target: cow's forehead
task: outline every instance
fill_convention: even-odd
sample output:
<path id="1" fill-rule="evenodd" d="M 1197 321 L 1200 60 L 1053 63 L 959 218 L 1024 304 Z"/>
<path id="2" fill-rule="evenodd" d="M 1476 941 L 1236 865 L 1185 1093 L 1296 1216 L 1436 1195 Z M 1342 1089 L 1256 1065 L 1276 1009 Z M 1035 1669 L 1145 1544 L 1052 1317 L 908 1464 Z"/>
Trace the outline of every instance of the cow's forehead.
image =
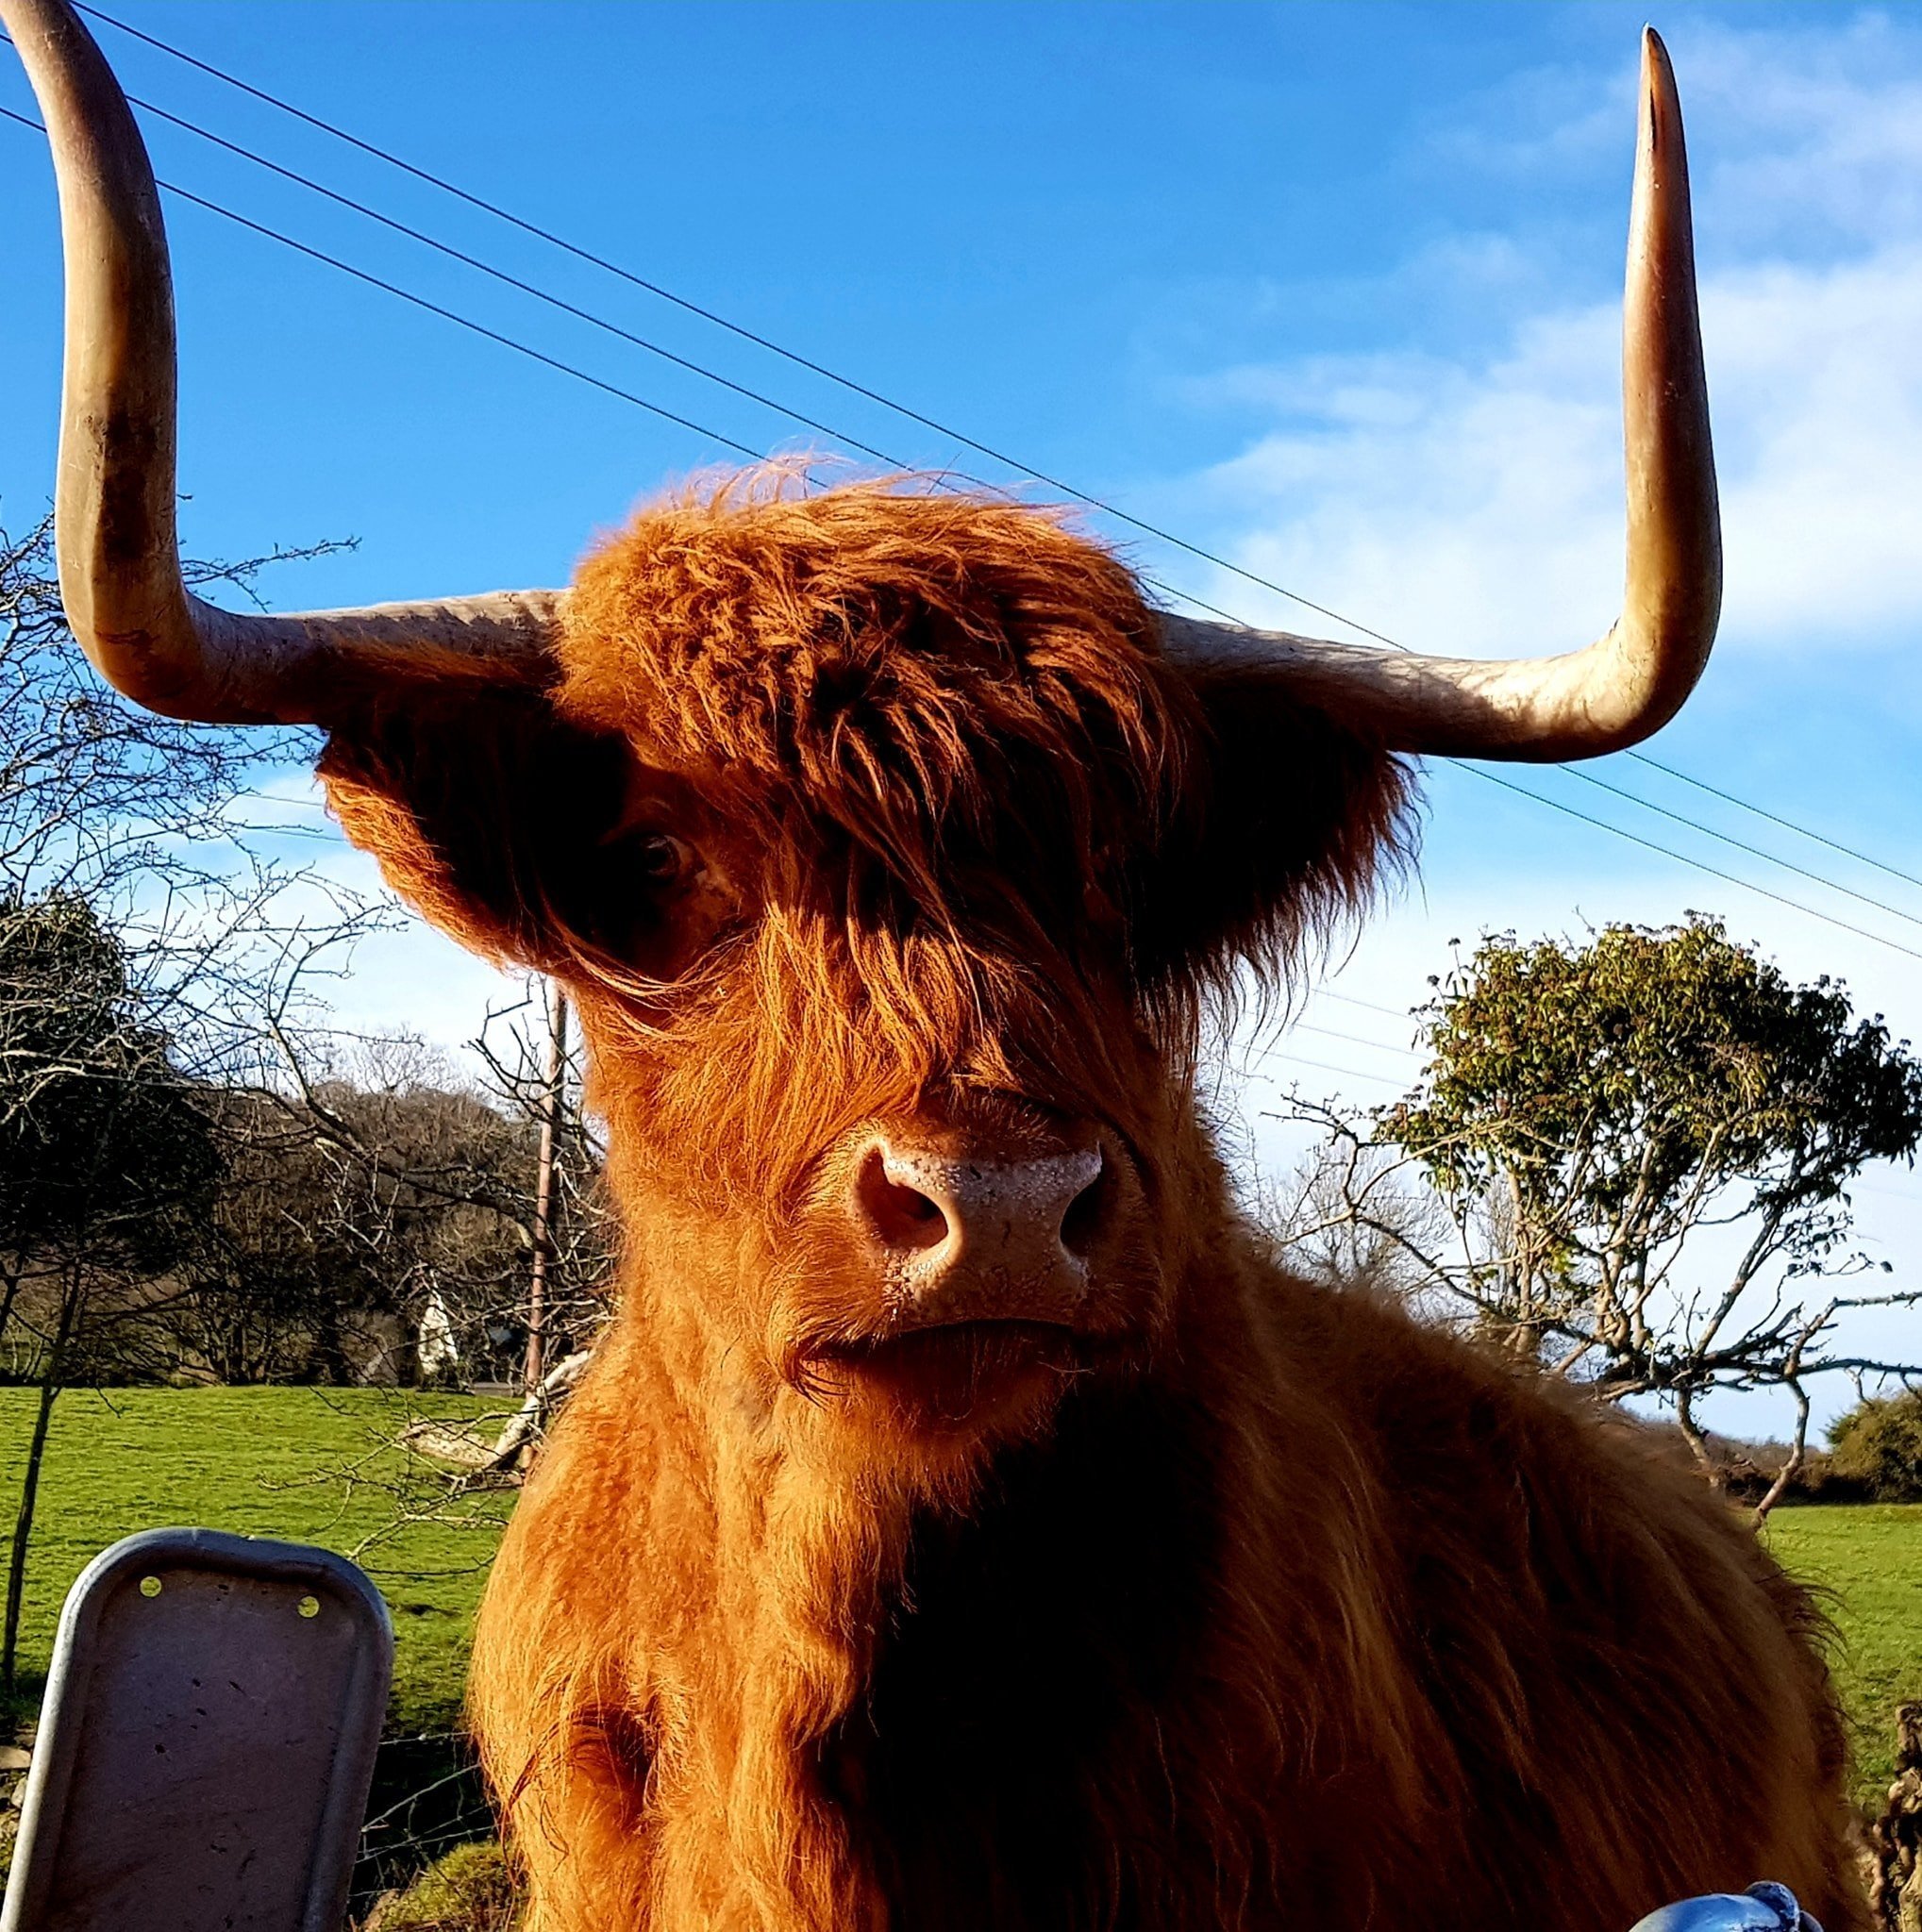
<path id="1" fill-rule="evenodd" d="M 1048 815 L 1048 798 L 1117 837 L 1138 836 L 1163 798 L 1163 776 L 1191 728 L 1178 679 L 1157 654 L 1154 624 L 1127 569 L 1054 516 L 1016 505 L 859 486 L 802 499 L 684 498 L 646 510 L 585 561 L 568 603 L 560 704 L 572 719 L 625 737 L 646 766 L 763 797 L 838 824 L 906 810 L 952 810 L 981 825 L 1023 811 Z"/>
<path id="2" fill-rule="evenodd" d="M 1141 667 L 1154 656 L 1155 625 L 1127 569 L 1053 515 L 1021 506 L 858 486 L 806 499 L 680 498 L 645 510 L 584 561 L 571 592 L 560 647 L 569 709 L 609 728 L 690 734 L 689 752 L 767 729 L 846 731 L 866 722 L 939 730 L 971 707 L 989 724 L 1018 730 L 1027 712 L 1058 715 L 1089 707 L 1123 711 L 1143 704 Z"/>

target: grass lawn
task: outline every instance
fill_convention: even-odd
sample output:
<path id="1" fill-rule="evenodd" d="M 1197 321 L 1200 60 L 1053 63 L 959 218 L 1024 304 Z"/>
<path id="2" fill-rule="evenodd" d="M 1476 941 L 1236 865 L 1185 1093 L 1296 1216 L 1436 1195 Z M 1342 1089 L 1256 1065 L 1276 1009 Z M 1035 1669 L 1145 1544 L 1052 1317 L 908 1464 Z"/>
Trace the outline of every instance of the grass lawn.
<path id="1" fill-rule="evenodd" d="M 1922 1504 L 1799 1507 L 1775 1511 L 1767 1533 L 1770 1548 L 1786 1569 L 1832 1593 L 1829 1607 L 1841 1641 L 1831 1660 L 1850 1722 L 1857 1760 L 1856 1794 L 1872 1812 L 1879 1810 L 1893 1774 L 1894 1724 L 1898 1703 L 1922 1699 Z"/>
<path id="2" fill-rule="evenodd" d="M 61 1597 L 81 1566 L 101 1548 L 135 1529 L 190 1524 L 315 1542 L 359 1557 L 391 1604 L 399 1641 L 391 1733 L 443 1729 L 457 1714 L 472 1620 L 494 1539 L 492 1530 L 417 1522 L 395 1527 L 409 1458 L 387 1445 L 409 1414 L 472 1415 L 486 1407 L 479 1399 L 378 1391 L 224 1389 L 69 1391 L 58 1404 L 43 1480 L 23 1626 L 25 1707 L 36 1705 Z M 1834 1663 L 1855 1732 L 1861 1797 L 1877 1803 L 1889 1778 L 1896 1705 L 1922 1697 L 1922 1505 L 1799 1507 L 1776 1512 L 1768 1540 L 1787 1568 L 1830 1591 L 1841 1641 Z M 0 1528 L 9 1517 L 32 1413 L 32 1391 L 0 1390 Z M 499 1497 L 480 1499 L 485 1513 L 498 1514 Z"/>
<path id="3" fill-rule="evenodd" d="M 367 1390 L 244 1388 L 239 1389 L 67 1391 L 58 1400 L 42 1481 L 22 1623 L 21 1715 L 37 1708 L 61 1600 L 79 1570 L 101 1549 L 134 1530 L 188 1524 L 315 1543 L 358 1557 L 387 1598 L 397 1632 L 396 1672 L 390 1731 L 444 1730 L 457 1716 L 473 1617 L 497 1532 L 426 1523 L 397 1524 L 412 1458 L 388 1445 L 410 1415 L 469 1416 L 490 1407 L 478 1398 Z M 0 1387 L 0 1527 L 10 1527 L 34 1411 L 35 1391 Z M 482 1497 L 479 1508 L 497 1516 L 503 1497 Z"/>

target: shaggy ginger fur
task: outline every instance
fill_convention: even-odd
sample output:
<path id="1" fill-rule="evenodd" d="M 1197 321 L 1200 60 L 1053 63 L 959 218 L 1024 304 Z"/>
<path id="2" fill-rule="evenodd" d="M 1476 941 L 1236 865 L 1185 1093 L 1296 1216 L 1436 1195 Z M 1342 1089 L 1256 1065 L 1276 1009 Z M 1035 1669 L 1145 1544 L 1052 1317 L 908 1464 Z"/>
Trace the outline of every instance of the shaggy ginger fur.
<path id="1" fill-rule="evenodd" d="M 1198 1020 L 1242 960 L 1271 975 L 1363 896 L 1405 808 L 1403 773 L 1348 729 L 1268 690 L 1178 675 L 1126 570 L 1052 518 L 1011 506 L 865 486 L 796 501 L 746 485 L 650 509 L 584 566 L 555 665 L 519 680 L 450 663 L 409 669 L 344 711 L 323 767 L 340 816 L 415 905 L 468 943 L 560 973 L 579 1000 L 631 1241 L 620 1318 L 546 1450 L 494 1566 L 476 1640 L 473 1717 L 534 1896 L 529 1932 L 1271 1932 L 1418 1925 L 1472 1932 L 1616 1932 L 1670 1897 L 1780 1878 L 1837 1932 L 1864 1925 L 1844 1856 L 1841 1736 L 1810 1605 L 1716 1500 L 1624 1424 L 1366 1299 L 1319 1291 L 1279 1272 L 1239 1223 L 1194 1095 Z M 1066 1122 L 1099 1135 L 1113 1179 L 1084 1330 L 1046 1347 L 975 1334 L 861 1365 L 882 1313 L 837 1191 L 852 1147 L 879 1127 L 1019 1154 L 1054 1145 Z"/>

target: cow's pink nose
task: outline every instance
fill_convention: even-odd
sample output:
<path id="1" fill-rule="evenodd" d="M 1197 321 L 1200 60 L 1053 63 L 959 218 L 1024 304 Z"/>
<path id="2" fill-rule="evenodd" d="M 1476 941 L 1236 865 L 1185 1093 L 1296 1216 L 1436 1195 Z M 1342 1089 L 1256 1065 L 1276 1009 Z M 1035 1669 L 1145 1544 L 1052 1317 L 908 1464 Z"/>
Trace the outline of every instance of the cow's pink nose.
<path id="1" fill-rule="evenodd" d="M 891 1299 L 909 1321 L 932 1322 L 994 1318 L 1069 1321 L 1087 1286 L 1087 1254 L 1102 1221 L 1104 1158 L 1098 1147 L 1007 1158 L 971 1157 L 902 1144 L 882 1137 L 870 1145 L 857 1168 L 851 1208 L 869 1242 L 882 1254 Z"/>

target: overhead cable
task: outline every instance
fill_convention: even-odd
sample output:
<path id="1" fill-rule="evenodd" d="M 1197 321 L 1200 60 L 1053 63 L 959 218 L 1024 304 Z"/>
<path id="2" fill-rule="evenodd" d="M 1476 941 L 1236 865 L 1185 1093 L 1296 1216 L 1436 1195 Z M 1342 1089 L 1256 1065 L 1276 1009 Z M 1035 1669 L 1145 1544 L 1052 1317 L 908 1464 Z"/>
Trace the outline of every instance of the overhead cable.
<path id="1" fill-rule="evenodd" d="M 1911 924 L 1922 927 L 1922 918 L 1820 874 L 1685 816 L 1607 781 L 1591 771 L 1570 764 L 1562 767 L 1572 776 L 1639 808 L 1660 815 L 1738 850 Z"/>
<path id="2" fill-rule="evenodd" d="M 1370 1073 L 1300 1057 L 1282 1050 L 1271 1057 L 1286 1065 L 1312 1069 L 1344 1077 L 1371 1081 L 1396 1088 L 1405 1088 L 1406 1082 L 1379 1073 Z"/>
<path id="3" fill-rule="evenodd" d="M 794 365 L 1161 541 L 1399 652 L 1410 648 L 1387 634 L 1145 520 L 794 350 L 326 119 L 82 0 L 81 10 L 122 33 L 425 184 Z M 165 110 L 142 103 L 151 112 L 511 286 L 894 468 L 909 467 L 874 446 L 631 332 Z M 1648 756 L 1632 750 L 1627 757 L 1919 889 L 1921 879 Z M 1801 868 L 1624 792 L 1635 802 L 1806 877 Z M 1187 593 L 1147 577 L 1154 587 L 1234 623 L 1242 621 Z M 1896 909 L 1835 884 L 1831 888 L 1883 911 Z M 1894 915 L 1922 924 L 1906 912 Z"/>
<path id="4" fill-rule="evenodd" d="M 784 345 L 521 216 L 168 42 L 80 0 L 81 11 L 182 62 L 472 207 L 848 391 L 1179 550 L 1396 649 L 1403 648 L 1391 638 L 1185 539 L 1154 525 Z"/>
<path id="5" fill-rule="evenodd" d="M 1317 1025 L 1302 1021 L 1295 1021 L 1287 1029 L 1288 1033 L 1307 1033 L 1389 1053 L 1411 1058 L 1418 1058 L 1417 1050 L 1410 1046 L 1393 1044 L 1363 1036 Z"/>
<path id="6" fill-rule="evenodd" d="M 548 354 L 533 345 L 473 320 L 474 319 L 175 183 L 159 179 L 158 186 L 181 200 L 277 243 L 503 347 L 642 409 L 678 427 L 748 458 L 750 460 L 760 460 L 763 453 L 618 385 Z M 1702 872 L 1713 877 L 1760 894 L 1760 895 L 1855 935 L 1922 960 L 1922 955 L 1873 932 L 1653 841 L 1605 820 L 1581 813 L 1545 795 L 1496 776 L 1473 765 L 1462 765 L 1462 768 L 1507 789 L 1638 845 Z M 650 350 L 656 346 L 556 298 L 547 298 L 543 292 L 504 272 L 493 270 L 489 266 L 163 110 L 159 110 L 170 121 L 203 135 L 209 141 L 247 158 L 258 161 L 260 165 L 499 278 L 526 291 L 552 300 L 553 305 L 598 325 L 611 332 Z M 809 420 L 778 404 L 682 358 L 660 350 L 670 358 L 739 392 L 804 423 Z M 1143 581 L 1194 606 L 1234 623 L 1242 622 L 1235 615 L 1178 587 L 1168 585 L 1152 576 L 1145 576 Z M 1659 806 L 1648 805 L 1647 808 L 1662 812 L 1673 820 L 1712 838 L 1740 846 L 1741 843 Z M 33 118 L 0 106 L 0 116 L 44 135 L 44 126 Z M 1742 845 L 1740 848 L 1800 873 L 1800 870 L 1756 848 Z M 823 433 L 830 434 L 858 447 L 867 447 L 855 442 L 855 439 L 843 437 L 841 432 L 826 425 L 811 425 L 822 428 Z M 1880 901 L 1865 900 L 1880 909 L 1895 912 L 1897 917 L 1908 919 L 1911 916 L 1882 905 Z M 1602 786 L 1602 789 L 1617 792 L 1617 789 L 1591 777 L 1591 774 L 1577 772 L 1577 775 Z M 1398 651 L 1406 648 L 1386 638 L 1380 632 L 1368 632 Z M 1647 805 L 1629 792 L 1616 793 L 1631 802 Z M 1106 509 L 1095 498 L 1083 497 L 1090 505 Z M 1044 481 L 1051 480 L 1034 471 L 1027 472 Z M 1335 616 L 1339 622 L 1350 622 L 1330 611 L 1322 614 Z M 891 460 L 886 455 L 870 450 L 871 454 L 879 454 L 882 460 Z M 1864 898 L 1864 895 L 1849 892 L 1849 897 Z M 1195 546 L 1182 544 L 1181 547 L 1193 550 Z M 235 82 L 235 85 L 246 88 L 245 83 Z M 1847 888 L 1834 888 L 1834 890 L 1848 891 Z M 298 114 L 299 110 L 291 108 L 288 111 Z M 7 40 L 7 36 L 0 34 L 0 41 Z M 1205 558 L 1207 553 L 1195 551 Z M 149 36 L 138 35 L 142 39 L 149 39 Z M 352 142 L 354 137 L 342 137 Z M 1280 589 L 1270 584 L 1266 588 Z M 1365 626 L 1355 625 L 1356 628 L 1365 629 Z"/>
<path id="7" fill-rule="evenodd" d="M 706 366 L 348 195 L 145 99 L 130 93 L 125 98 L 136 108 L 522 293 L 825 436 L 830 437 L 878 461 L 903 467 L 888 454 Z"/>
<path id="8" fill-rule="evenodd" d="M 170 181 L 157 177 L 157 186 L 170 194 L 493 342 L 578 380 L 684 429 L 758 461 L 763 454 L 733 439 L 503 333 Z M 44 135 L 43 123 L 0 105 L 0 116 Z M 9 38 L 0 33 L 0 41 L 12 45 Z"/>
<path id="9" fill-rule="evenodd" d="M 1311 997 L 1329 999 L 1349 1006 L 1368 1010 L 1405 1022 L 1412 1017 L 1411 1009 L 1392 1008 L 1338 991 L 1327 986 L 1317 986 Z"/>
<path id="10" fill-rule="evenodd" d="M 1478 765 L 1457 760 L 1458 768 L 1510 791 L 1692 868 L 1922 962 L 1922 953 L 1900 942 L 1841 919 L 1650 840 L 1500 776 Z"/>
<path id="11" fill-rule="evenodd" d="M 1632 749 L 1626 756 L 1644 765 L 1819 844 L 1921 890 L 1922 878 L 1901 870 L 1722 789 L 1641 751 Z"/>

